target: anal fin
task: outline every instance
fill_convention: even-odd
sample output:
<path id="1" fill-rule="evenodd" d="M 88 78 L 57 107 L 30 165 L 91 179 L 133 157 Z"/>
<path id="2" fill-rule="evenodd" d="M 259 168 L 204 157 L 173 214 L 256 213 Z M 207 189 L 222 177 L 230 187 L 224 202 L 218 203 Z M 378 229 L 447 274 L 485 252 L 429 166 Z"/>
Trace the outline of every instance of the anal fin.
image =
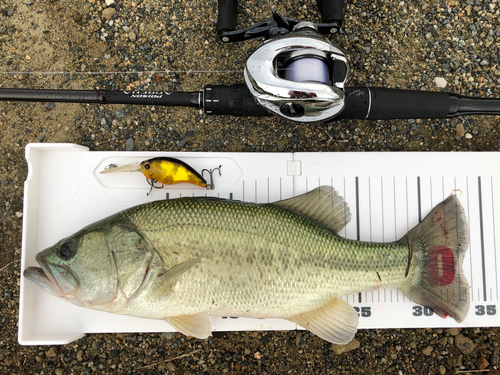
<path id="1" fill-rule="evenodd" d="M 164 320 L 174 328 L 187 336 L 192 336 L 199 339 L 205 339 L 211 336 L 212 329 L 211 327 L 211 323 L 206 313 L 197 313 L 199 314 L 181 316 L 169 317 Z"/>
<path id="2" fill-rule="evenodd" d="M 345 344 L 350 342 L 356 333 L 358 324 L 358 315 L 354 308 L 346 302 L 338 298 L 336 298 L 317 309 L 308 311 L 293 316 L 287 319 L 310 331 L 329 342 L 337 344 Z"/>

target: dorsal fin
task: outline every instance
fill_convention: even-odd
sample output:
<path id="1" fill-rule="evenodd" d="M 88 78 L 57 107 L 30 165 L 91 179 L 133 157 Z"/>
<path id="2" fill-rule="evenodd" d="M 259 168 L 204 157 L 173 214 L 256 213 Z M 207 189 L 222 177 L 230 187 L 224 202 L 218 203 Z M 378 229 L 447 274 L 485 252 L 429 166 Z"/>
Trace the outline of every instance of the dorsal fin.
<path id="1" fill-rule="evenodd" d="M 329 186 L 321 186 L 309 192 L 296 197 L 291 198 L 273 203 L 274 204 L 292 210 L 321 223 L 335 233 L 338 233 L 349 222 L 351 217 L 350 210 L 347 204 L 334 188 Z"/>

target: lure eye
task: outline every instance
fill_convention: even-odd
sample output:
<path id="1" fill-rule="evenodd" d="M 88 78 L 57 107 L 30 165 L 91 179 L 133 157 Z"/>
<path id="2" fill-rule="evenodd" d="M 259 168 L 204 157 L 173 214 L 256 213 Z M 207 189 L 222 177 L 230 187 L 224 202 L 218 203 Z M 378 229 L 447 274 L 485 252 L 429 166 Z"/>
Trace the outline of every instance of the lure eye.
<path id="1" fill-rule="evenodd" d="M 70 259 L 74 255 L 75 251 L 74 246 L 72 242 L 68 241 L 69 242 L 64 242 L 59 248 L 58 255 L 61 259 L 66 261 Z"/>
<path id="2" fill-rule="evenodd" d="M 147 171 L 148 170 L 150 169 L 151 165 L 147 163 L 144 165 L 144 167 Z"/>

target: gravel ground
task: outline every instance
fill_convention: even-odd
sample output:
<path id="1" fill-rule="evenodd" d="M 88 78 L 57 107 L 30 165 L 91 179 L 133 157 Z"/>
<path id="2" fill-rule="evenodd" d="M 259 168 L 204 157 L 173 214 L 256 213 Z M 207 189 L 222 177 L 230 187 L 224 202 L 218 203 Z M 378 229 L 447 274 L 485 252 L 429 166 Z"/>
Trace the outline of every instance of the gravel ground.
<path id="1" fill-rule="evenodd" d="M 327 124 L 294 124 L 276 117 L 264 119 L 209 117 L 192 109 L 131 106 L 0 102 L 0 133 L 2 145 L 0 155 L 0 222 L 1 226 L 0 299 L 2 334 L 0 340 L 0 371 L 5 374 L 156 373 L 192 374 L 197 373 L 332 373 L 449 374 L 482 370 L 497 373 L 500 329 L 494 328 L 468 329 L 426 329 L 362 330 L 348 347 L 333 346 L 306 332 L 274 332 L 218 333 L 206 341 L 188 339 L 179 334 L 101 334 L 89 335 L 73 343 L 57 347 L 21 347 L 17 341 L 23 182 L 28 174 L 23 149 L 28 142 L 71 142 L 87 146 L 92 150 L 246 151 L 255 152 L 303 151 L 492 151 L 499 150 L 499 116 L 471 116 L 442 120 L 355 121 L 341 120 Z M 254 40 L 226 46 L 216 39 L 216 0 L 120 0 L 108 7 L 103 0 L 0 0 L 0 87 L 84 89 L 199 90 L 206 84 L 231 84 L 243 82 L 242 71 L 246 59 L 259 42 Z M 397 2 L 353 0 L 346 3 L 343 31 L 332 40 L 347 51 L 353 71 L 348 85 L 366 85 L 434 91 L 445 90 L 468 96 L 500 97 L 500 3 L 496 0 L 403 1 Z M 245 26 L 269 18 L 272 11 L 299 19 L 320 21 L 314 1 L 298 0 L 275 2 L 257 0 L 239 1 L 238 25 Z M 436 86 L 435 77 L 445 78 L 447 85 L 443 90 Z M 30 74 L 15 73 L 26 72 L 68 72 L 55 74 L 40 73 Z M 86 72 L 116 72 L 91 75 Z M 141 73 L 167 70 L 172 72 Z"/>

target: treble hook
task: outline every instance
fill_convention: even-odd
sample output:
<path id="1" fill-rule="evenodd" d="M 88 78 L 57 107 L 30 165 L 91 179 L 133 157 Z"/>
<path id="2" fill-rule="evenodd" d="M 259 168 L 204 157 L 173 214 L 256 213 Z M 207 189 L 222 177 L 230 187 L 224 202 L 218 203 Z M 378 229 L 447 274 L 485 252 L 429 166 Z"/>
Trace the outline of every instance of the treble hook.
<path id="1" fill-rule="evenodd" d="M 213 169 L 207 170 L 209 169 L 204 169 L 201 171 L 203 178 L 205 170 L 209 175 L 210 179 L 210 182 L 207 183 L 206 186 L 207 189 L 214 190 L 215 188 L 214 182 L 213 179 L 213 173 L 216 169 L 217 170 L 219 171 L 219 178 L 221 175 L 221 169 L 220 171 L 221 166 L 220 164 L 219 167 Z"/>
<path id="2" fill-rule="evenodd" d="M 160 189 L 164 187 L 164 185 L 162 182 L 161 186 L 156 186 L 155 184 L 157 181 L 155 179 L 151 178 L 146 178 L 146 179 L 148 183 L 151 187 L 148 193 L 147 194 L 148 197 L 154 187 L 155 188 Z"/>

